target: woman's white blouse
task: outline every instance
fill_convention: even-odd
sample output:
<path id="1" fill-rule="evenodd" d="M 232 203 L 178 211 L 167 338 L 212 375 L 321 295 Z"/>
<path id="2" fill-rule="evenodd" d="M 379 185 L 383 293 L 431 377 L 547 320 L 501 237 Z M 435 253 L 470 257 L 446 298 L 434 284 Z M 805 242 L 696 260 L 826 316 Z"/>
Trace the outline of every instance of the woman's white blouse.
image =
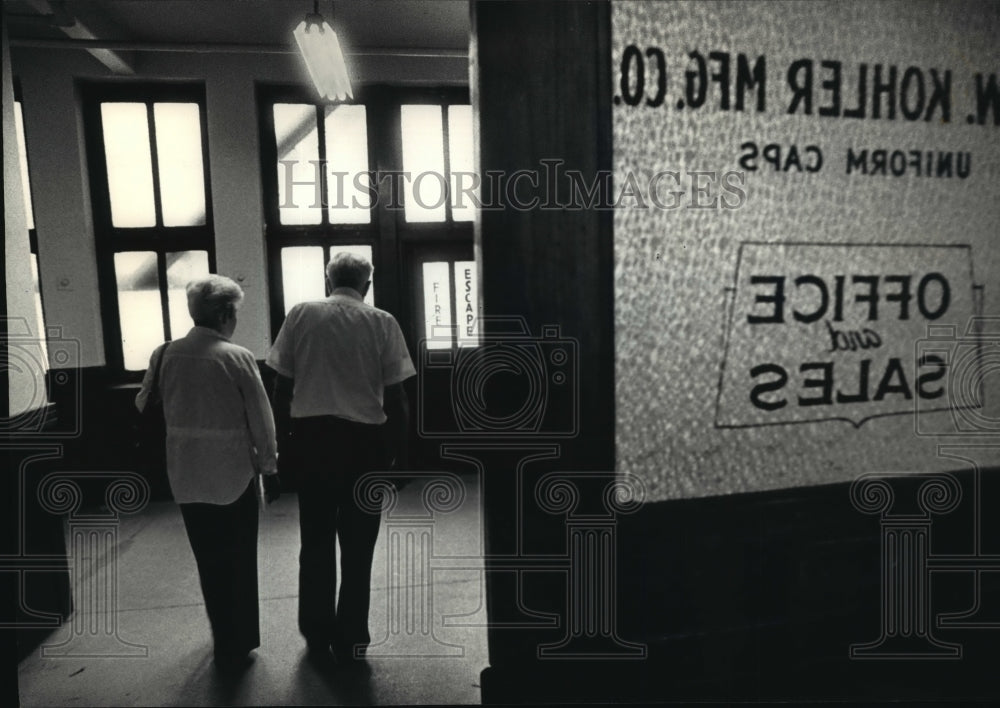
<path id="1" fill-rule="evenodd" d="M 256 472 L 270 473 L 276 469 L 276 433 L 270 405 L 253 354 L 212 329 L 196 326 L 184 337 L 169 343 L 160 372 L 160 388 L 167 428 L 166 457 L 168 478 L 175 502 L 182 503 L 230 504 L 243 493 Z M 157 362 L 163 351 L 162 345 L 154 352 L 135 403 L 142 411 L 149 395 Z"/>

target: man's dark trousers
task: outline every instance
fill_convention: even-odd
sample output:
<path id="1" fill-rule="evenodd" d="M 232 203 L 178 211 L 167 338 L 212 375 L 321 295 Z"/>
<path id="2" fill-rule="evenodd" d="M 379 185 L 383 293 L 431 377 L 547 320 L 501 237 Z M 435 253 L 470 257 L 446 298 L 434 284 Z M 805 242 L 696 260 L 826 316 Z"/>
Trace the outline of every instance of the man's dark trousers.
<path id="1" fill-rule="evenodd" d="M 371 642 L 368 626 L 372 561 L 380 523 L 380 514 L 364 510 L 356 501 L 354 487 L 359 478 L 367 472 L 386 468 L 382 426 L 359 423 L 331 416 L 292 418 L 292 436 L 290 443 L 296 457 L 301 544 L 299 583 L 299 630 L 311 646 L 330 644 L 340 658 L 359 658 Z M 339 599 L 335 602 L 337 575 L 335 548 L 338 538 L 341 552 L 341 584 Z"/>

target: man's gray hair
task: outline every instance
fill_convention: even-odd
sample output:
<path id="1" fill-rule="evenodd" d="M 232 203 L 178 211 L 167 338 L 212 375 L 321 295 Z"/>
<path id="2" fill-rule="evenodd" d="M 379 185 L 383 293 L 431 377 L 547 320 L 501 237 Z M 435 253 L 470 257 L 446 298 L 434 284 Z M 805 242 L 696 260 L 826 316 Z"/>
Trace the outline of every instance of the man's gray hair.
<path id="1" fill-rule="evenodd" d="M 333 288 L 342 287 L 349 287 L 359 291 L 370 279 L 373 271 L 372 263 L 366 258 L 350 252 L 339 252 L 331 258 L 326 269 L 327 276 Z"/>
<path id="2" fill-rule="evenodd" d="M 212 274 L 189 282 L 186 287 L 188 310 L 196 325 L 215 328 L 230 314 L 234 312 L 244 297 L 243 289 L 233 280 L 225 276 Z"/>

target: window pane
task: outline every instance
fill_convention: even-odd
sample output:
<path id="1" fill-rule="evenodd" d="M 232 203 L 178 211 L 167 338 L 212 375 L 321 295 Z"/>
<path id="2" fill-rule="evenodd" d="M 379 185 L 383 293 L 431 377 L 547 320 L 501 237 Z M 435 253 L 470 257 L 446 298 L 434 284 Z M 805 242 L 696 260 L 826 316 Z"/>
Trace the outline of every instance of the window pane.
<path id="1" fill-rule="evenodd" d="M 365 174 L 368 170 L 366 111 L 363 105 L 340 104 L 326 107 L 325 130 L 328 188 L 329 222 L 334 223 L 370 223 L 371 196 L 366 188 L 358 189 L 358 183 L 364 187 L 369 183 Z M 339 176 L 333 173 L 348 173 Z"/>
<path id="2" fill-rule="evenodd" d="M 477 270 L 475 261 L 456 261 L 454 265 L 455 298 L 458 329 L 458 346 L 477 346 L 479 342 L 479 315 Z"/>
<path id="3" fill-rule="evenodd" d="M 338 245 L 330 247 L 330 258 L 332 259 L 337 253 L 344 252 L 348 252 L 362 257 L 371 262 L 373 262 L 372 246 L 368 245 Z M 371 280 L 371 284 L 367 293 L 364 298 L 364 302 L 370 305 L 374 306 L 375 281 L 375 274 L 373 273 Z"/>
<path id="4" fill-rule="evenodd" d="M 322 247 L 290 247 L 281 249 L 282 274 L 285 315 L 295 305 L 301 302 L 324 299 L 325 295 L 324 253 Z"/>
<path id="5" fill-rule="evenodd" d="M 26 217 L 28 230 L 34 229 L 33 213 L 30 184 L 26 152 L 26 145 L 23 121 L 22 106 L 20 101 L 15 101 L 15 123 L 19 162 Z"/>
<path id="6" fill-rule="evenodd" d="M 38 333 L 38 338 L 40 342 L 42 351 L 42 361 L 48 370 L 47 331 L 45 325 L 44 314 L 42 305 L 40 283 L 38 264 L 38 259 L 36 254 L 31 254 L 31 265 L 34 293 L 35 313 L 36 323 L 34 332 Z"/>
<path id="7" fill-rule="evenodd" d="M 156 254 L 151 252 L 123 252 L 115 254 L 114 262 L 117 284 L 124 363 L 126 370 L 143 370 L 147 368 L 152 350 L 164 341 L 164 333 L 158 279 Z"/>
<path id="8" fill-rule="evenodd" d="M 475 183 L 474 176 L 474 144 L 471 105 L 449 105 L 448 110 L 449 144 L 449 160 L 452 214 L 455 221 L 470 221 L 474 219 L 475 211 L 472 188 Z"/>
<path id="9" fill-rule="evenodd" d="M 318 130 L 315 107 L 311 105 L 295 104 L 274 104 L 273 109 L 278 163 L 276 167 L 278 177 L 279 217 L 282 224 L 291 225 L 320 224 L 322 200 L 318 143 Z"/>
<path id="10" fill-rule="evenodd" d="M 200 108 L 197 103 L 155 103 L 154 113 L 159 181 L 163 226 L 190 226 L 206 224 L 206 210 Z"/>
<path id="11" fill-rule="evenodd" d="M 152 177 L 152 167 L 146 105 L 141 103 L 102 103 L 101 108 L 112 222 L 115 227 L 143 227 L 156 225 Z"/>
<path id="12" fill-rule="evenodd" d="M 446 191 L 445 187 L 442 114 L 440 105 L 402 105 L 401 112 L 403 170 L 411 175 L 409 180 L 404 180 L 404 215 L 408 222 L 444 221 L 445 217 L 445 207 Z"/>
<path id="13" fill-rule="evenodd" d="M 192 280 L 209 275 L 208 251 L 187 251 L 166 254 L 166 262 L 168 293 L 168 307 L 171 339 L 177 339 L 184 336 L 194 325 L 187 308 L 186 285 Z"/>
<path id="14" fill-rule="evenodd" d="M 451 326 L 452 324 L 449 279 L 449 264 L 445 262 L 424 262 L 423 267 L 423 282 L 425 333 L 428 349 L 450 349 L 453 343 Z"/>

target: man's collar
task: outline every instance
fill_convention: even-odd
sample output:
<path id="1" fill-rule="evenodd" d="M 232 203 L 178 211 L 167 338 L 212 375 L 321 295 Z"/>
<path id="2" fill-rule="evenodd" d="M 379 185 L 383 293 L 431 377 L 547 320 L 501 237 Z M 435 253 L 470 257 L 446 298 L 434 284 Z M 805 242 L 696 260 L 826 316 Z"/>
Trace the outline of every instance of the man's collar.
<path id="1" fill-rule="evenodd" d="M 363 296 L 355 289 L 348 287 L 337 287 L 332 291 L 331 296 L 336 295 L 341 295 L 346 296 L 358 301 L 363 301 Z"/>
<path id="2" fill-rule="evenodd" d="M 203 336 L 212 337 L 226 341 L 230 341 L 229 339 L 213 328 L 195 325 L 191 331 L 192 333 L 196 332 Z"/>

